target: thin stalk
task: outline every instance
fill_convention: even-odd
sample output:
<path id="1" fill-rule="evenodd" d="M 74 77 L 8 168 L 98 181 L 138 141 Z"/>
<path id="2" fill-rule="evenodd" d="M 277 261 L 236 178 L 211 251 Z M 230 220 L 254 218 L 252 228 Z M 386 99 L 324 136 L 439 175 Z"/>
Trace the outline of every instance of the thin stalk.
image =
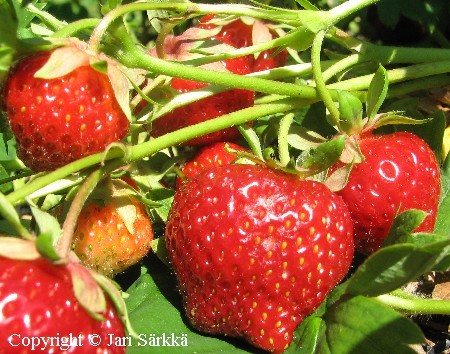
<path id="1" fill-rule="evenodd" d="M 389 82 L 391 84 L 419 78 L 423 78 L 431 76 L 450 72 L 450 60 L 443 61 L 413 65 L 406 67 L 393 69 L 387 71 Z M 354 90 L 363 90 L 367 89 L 374 75 L 375 74 L 370 74 L 331 84 L 327 86 L 328 89 L 345 90 L 353 91 Z"/>
<path id="2" fill-rule="evenodd" d="M 358 54 L 354 54 L 348 56 L 332 65 L 322 73 L 322 75 L 324 82 L 326 82 L 336 75 L 344 71 L 362 61 L 360 55 Z"/>
<path id="3" fill-rule="evenodd" d="M 420 314 L 431 315 L 435 314 L 448 315 L 450 314 L 450 301 L 416 297 L 408 294 L 400 290 L 391 293 L 378 296 L 374 299 L 384 304 L 405 314 Z"/>
<path id="4" fill-rule="evenodd" d="M 29 182 L 21 188 L 12 192 L 5 197 L 8 202 L 13 204 L 17 204 L 23 201 L 27 196 L 51 183 L 84 169 L 102 163 L 114 164 L 116 168 L 152 155 L 162 150 L 182 143 L 197 137 L 233 126 L 239 125 L 267 115 L 294 110 L 314 103 L 317 99 L 306 100 L 287 98 L 273 103 L 248 108 L 225 115 L 181 129 L 176 131 L 151 140 L 142 144 L 128 147 L 126 153 L 119 149 L 111 149 L 106 156 L 103 152 L 88 156 L 68 164 L 39 178 Z"/>
<path id="5" fill-rule="evenodd" d="M 71 249 L 73 236 L 79 215 L 87 199 L 103 176 L 105 171 L 98 169 L 89 175 L 81 186 L 72 202 L 64 222 L 62 229 L 62 233 L 57 246 L 57 252 L 61 259 L 65 260 L 67 259 Z"/>
<path id="6" fill-rule="evenodd" d="M 318 93 L 331 115 L 335 124 L 339 127 L 339 121 L 340 113 L 337 107 L 334 102 L 331 94 L 326 86 L 325 81 L 323 80 L 320 57 L 323 40 L 325 36 L 326 31 L 320 31 L 315 37 L 312 45 L 311 54 L 311 59 L 313 74 L 314 79 Z"/>
<path id="7" fill-rule="evenodd" d="M 294 114 L 290 113 L 282 117 L 280 124 L 278 135 L 278 142 L 279 158 L 280 164 L 284 167 L 286 167 L 290 161 L 289 147 L 288 138 L 289 130 L 293 122 L 294 118 Z"/>
<path id="8" fill-rule="evenodd" d="M 100 19 L 90 18 L 86 18 L 88 19 L 83 19 L 70 23 L 53 33 L 52 38 L 67 38 L 73 36 L 74 34 L 90 28 L 95 28 L 98 24 L 100 21 Z"/>
<path id="9" fill-rule="evenodd" d="M 370 5 L 374 4 L 380 0 L 348 0 L 338 6 L 333 8 L 329 11 L 329 15 L 330 21 L 329 25 L 333 25 L 349 16 L 350 15 Z"/>

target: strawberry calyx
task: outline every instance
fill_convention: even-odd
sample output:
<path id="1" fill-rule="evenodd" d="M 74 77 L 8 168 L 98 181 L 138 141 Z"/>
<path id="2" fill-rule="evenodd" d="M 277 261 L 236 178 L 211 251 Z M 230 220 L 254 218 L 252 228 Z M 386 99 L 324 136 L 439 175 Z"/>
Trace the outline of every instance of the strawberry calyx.
<path id="1" fill-rule="evenodd" d="M 126 116 L 130 119 L 131 115 L 131 111 L 129 105 L 129 92 L 132 86 L 128 78 L 131 77 L 136 79 L 140 76 L 131 70 L 123 67 L 116 61 L 110 58 L 103 53 L 96 54 L 89 52 L 87 43 L 75 38 L 69 38 L 65 39 L 53 39 L 52 42 L 59 47 L 51 50 L 47 62 L 36 72 L 34 76 L 41 79 L 53 79 L 64 76 L 82 66 L 90 66 L 94 69 L 108 76 L 109 81 L 112 87 L 116 100 Z"/>

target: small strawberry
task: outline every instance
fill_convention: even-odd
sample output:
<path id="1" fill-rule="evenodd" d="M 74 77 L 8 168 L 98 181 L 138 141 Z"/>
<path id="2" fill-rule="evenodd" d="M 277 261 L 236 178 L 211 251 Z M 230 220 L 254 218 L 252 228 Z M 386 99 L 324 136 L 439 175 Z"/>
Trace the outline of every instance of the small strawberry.
<path id="1" fill-rule="evenodd" d="M 51 51 L 41 52 L 20 61 L 11 72 L 4 89 L 4 104 L 11 128 L 16 137 L 18 145 L 18 155 L 27 166 L 36 171 L 52 170 L 85 156 L 102 151 L 111 143 L 119 141 L 126 136 L 129 128 L 129 121 L 118 102 L 109 77 L 89 65 L 89 56 L 77 48 L 68 46 Z M 41 71 L 46 64 L 44 78 L 35 76 Z M 56 68 L 48 73 L 48 65 L 52 65 Z M 67 68 L 73 61 L 73 68 Z M 54 73 L 61 70 L 61 74 Z"/>
<path id="2" fill-rule="evenodd" d="M 247 24 L 240 17 L 223 25 L 219 33 L 211 37 L 233 46 L 240 48 L 246 47 L 266 41 L 271 40 L 277 36 L 275 32 L 266 24 L 256 19 L 247 18 L 253 23 Z M 252 71 L 255 72 L 271 69 L 285 65 L 288 58 L 288 54 L 286 49 L 279 50 L 275 49 L 270 49 L 257 54 L 255 57 L 249 56 L 252 62 Z M 210 14 L 202 17 L 197 27 L 208 29 L 214 29 L 217 25 L 212 22 L 217 16 Z"/>
<path id="3" fill-rule="evenodd" d="M 230 150 L 239 151 L 248 151 L 239 145 L 229 142 L 218 142 L 204 147 L 190 160 L 183 166 L 182 172 L 186 179 L 188 180 L 196 176 L 205 171 L 219 167 L 228 165 L 234 162 L 237 158 L 236 154 L 230 152 Z M 179 177 L 177 181 L 177 186 L 180 186 L 183 180 Z"/>
<path id="4" fill-rule="evenodd" d="M 0 313 L 1 317 L 0 326 L 0 353 L 17 354 L 36 352 L 55 353 L 72 353 L 83 354 L 100 353 L 118 354 L 125 353 L 126 348 L 114 345 L 108 345 L 111 337 L 116 338 L 125 336 L 124 327 L 121 320 L 111 302 L 107 297 L 105 310 L 102 314 L 103 320 L 95 319 L 80 303 L 74 295 L 74 286 L 68 265 L 55 265 L 42 258 L 30 260 L 23 260 L 11 259 L 0 256 Z M 98 346 L 89 340 L 91 337 Z"/>
<path id="5" fill-rule="evenodd" d="M 144 205 L 126 191 L 114 189 L 115 195 L 106 198 L 104 202 L 91 201 L 80 213 L 73 239 L 73 249 L 84 265 L 101 273 L 111 277 L 123 271 L 132 265 L 137 263 L 149 252 L 154 235 L 151 222 Z"/>
<path id="6" fill-rule="evenodd" d="M 354 222 L 354 234 L 356 247 L 365 254 L 372 253 L 380 247 L 386 237 L 395 216 L 401 212 L 410 209 L 418 209 L 426 211 L 428 215 L 416 231 L 431 232 L 434 227 L 440 195 L 440 172 L 436 157 L 431 149 L 422 139 L 410 133 L 398 132 L 387 135 L 374 135 L 370 133 L 363 134 L 359 140 L 360 149 L 365 158 L 364 162 L 355 164 L 350 173 L 348 182 L 343 189 L 338 192 L 347 204 Z"/>
<path id="7" fill-rule="evenodd" d="M 346 204 L 320 182 L 301 180 L 297 176 L 274 171 L 262 166 L 237 164 L 214 169 L 201 174 L 185 183 L 176 194 L 169 216 L 165 234 L 169 259 L 177 277 L 188 319 L 195 328 L 206 333 L 242 337 L 255 346 L 272 352 L 281 353 L 292 340 L 294 330 L 300 322 L 317 308 L 334 286 L 343 279 L 351 264 L 353 253 L 352 222 Z"/>
<path id="8" fill-rule="evenodd" d="M 209 120 L 216 117 L 252 106 L 254 101 L 254 92 L 248 90 L 236 89 L 231 89 L 180 107 L 154 121 L 152 124 L 151 136 L 158 137 L 165 134 L 191 125 Z M 216 71 L 228 71 L 235 74 L 243 75 L 251 72 L 249 57 L 240 57 L 205 66 Z M 189 145 L 204 145 L 219 141 L 225 141 L 237 139 L 241 135 L 236 127 L 232 127 L 192 139 L 184 144 Z M 180 93 L 184 93 L 207 86 L 207 84 L 179 78 L 174 78 L 171 83 L 172 88 Z M 180 35 L 178 38 L 170 37 L 166 39 L 167 45 L 165 46 L 175 52 L 167 54 L 172 57 L 179 59 L 189 55 L 184 46 L 176 43 L 185 41 Z"/>

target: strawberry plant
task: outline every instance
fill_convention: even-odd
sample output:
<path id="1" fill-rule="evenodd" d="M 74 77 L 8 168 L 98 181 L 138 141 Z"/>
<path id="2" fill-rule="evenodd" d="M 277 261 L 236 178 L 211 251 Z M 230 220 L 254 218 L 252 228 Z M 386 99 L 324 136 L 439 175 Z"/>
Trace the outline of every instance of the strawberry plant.
<path id="1" fill-rule="evenodd" d="M 445 2 L 411 2 L 418 11 L 404 7 L 404 1 L 355 0 L 339 1 L 257 1 L 233 3 L 226 1 L 84 1 L 80 3 L 0 0 L 0 84 L 2 115 L 0 137 L 0 352 L 10 353 L 37 350 L 57 352 L 154 353 L 398 353 L 423 352 L 448 334 L 429 325 L 438 320 L 445 326 L 450 310 L 450 299 L 438 287 L 448 287 L 450 236 L 450 159 L 443 139 L 447 124 L 450 53 L 446 36 Z M 374 12 L 384 25 L 394 26 L 404 18 L 419 23 L 425 41 L 413 45 L 370 35 L 381 23 L 372 21 Z"/>

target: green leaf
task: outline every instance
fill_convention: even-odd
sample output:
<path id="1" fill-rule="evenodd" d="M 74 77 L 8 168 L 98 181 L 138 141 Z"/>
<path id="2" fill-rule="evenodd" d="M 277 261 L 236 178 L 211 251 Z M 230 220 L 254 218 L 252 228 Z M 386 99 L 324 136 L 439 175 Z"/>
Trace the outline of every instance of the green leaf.
<path id="1" fill-rule="evenodd" d="M 344 135 L 334 139 L 327 142 L 323 143 L 316 148 L 308 150 L 301 154 L 297 161 L 297 166 L 301 169 L 307 169 L 309 175 L 314 175 L 323 171 L 324 171 L 336 163 L 339 159 L 341 155 L 344 148 L 345 143 L 345 139 Z"/>
<path id="2" fill-rule="evenodd" d="M 153 251 L 157 256 L 161 262 L 165 264 L 170 270 L 171 267 L 168 259 L 168 255 L 166 246 L 165 242 L 165 238 L 166 237 L 162 236 L 158 238 L 157 238 L 152 241 L 151 247 Z"/>
<path id="3" fill-rule="evenodd" d="M 176 282 L 174 277 L 154 256 L 149 262 L 148 267 L 149 273 L 144 273 L 127 291 L 129 295 L 126 301 L 129 312 L 129 317 L 132 325 L 138 336 L 127 350 L 127 354 L 171 354 L 200 353 L 204 354 L 223 353 L 255 353 L 255 349 L 245 345 L 240 341 L 231 340 L 227 341 L 223 339 L 200 334 L 188 324 L 183 313 L 181 297 L 176 290 Z M 156 339 L 162 340 L 163 336 L 171 336 L 175 336 L 180 343 L 183 337 L 188 346 L 151 346 L 151 339 L 154 344 Z"/>
<path id="4" fill-rule="evenodd" d="M 386 246 L 397 243 L 403 240 L 411 234 L 422 222 L 426 218 L 427 213 L 421 210 L 410 209 L 405 211 L 397 216 L 394 220 L 391 226 L 388 234 L 382 246 Z"/>
<path id="5" fill-rule="evenodd" d="M 289 347 L 282 354 L 307 354 L 316 353 L 319 346 L 322 339 L 323 341 L 324 334 L 326 327 L 325 321 L 320 317 L 312 315 L 303 320 L 295 332 L 293 341 Z"/>
<path id="6" fill-rule="evenodd" d="M 53 244 L 53 239 L 52 235 L 44 233 L 41 233 L 37 238 L 35 242 L 36 248 L 39 252 L 42 255 L 47 259 L 54 261 L 58 260 L 61 258 L 58 253 L 57 253 Z"/>
<path id="7" fill-rule="evenodd" d="M 332 354 L 357 353 L 372 354 L 387 353 L 410 354 L 417 353 L 409 345 L 423 343 L 425 339 L 419 327 L 414 323 L 397 312 L 371 299 L 360 296 L 344 297 L 328 309 L 324 317 L 326 324 L 326 330 L 320 341 L 320 347 L 313 353 L 326 353 L 330 351 L 324 349 L 330 348 Z"/>
<path id="8" fill-rule="evenodd" d="M 374 118 L 381 106 L 383 102 L 386 97 L 388 88 L 388 78 L 387 73 L 384 67 L 380 65 L 371 82 L 367 94 L 367 98 L 366 105 L 367 115 L 370 121 Z"/>
<path id="9" fill-rule="evenodd" d="M 4 194 L 0 193 L 0 215 L 9 222 L 9 223 L 15 230 L 19 235 L 26 239 L 32 238 L 29 232 L 22 224 L 19 215 L 14 207 L 6 198 Z"/>
<path id="10" fill-rule="evenodd" d="M 450 236 L 450 218 L 448 217 L 450 214 L 450 155 L 446 160 L 443 167 L 441 171 L 441 197 L 438 209 L 434 232 L 440 234 Z"/>
<path id="11" fill-rule="evenodd" d="M 421 246 L 416 246 L 412 244 L 397 244 L 383 248 L 373 254 L 357 269 L 348 282 L 347 287 L 347 293 L 357 295 L 375 296 L 389 292 L 394 290 L 417 278 L 423 274 L 431 270 L 442 257 L 442 253 L 446 254 L 446 248 L 450 243 L 450 239 Z"/>
<path id="12" fill-rule="evenodd" d="M 350 135 L 361 132 L 363 127 L 363 119 L 362 121 L 363 107 L 361 101 L 357 97 L 350 93 L 345 91 L 338 91 L 339 113 L 339 125 L 343 131 Z"/>

